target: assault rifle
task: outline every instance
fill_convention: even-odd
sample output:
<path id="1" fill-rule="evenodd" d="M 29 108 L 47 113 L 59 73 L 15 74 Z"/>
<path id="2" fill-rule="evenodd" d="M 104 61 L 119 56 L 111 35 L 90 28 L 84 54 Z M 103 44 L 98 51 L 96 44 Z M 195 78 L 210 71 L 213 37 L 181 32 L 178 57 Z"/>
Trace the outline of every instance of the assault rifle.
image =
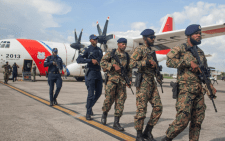
<path id="1" fill-rule="evenodd" d="M 130 88 L 132 92 L 133 96 L 134 94 L 134 93 L 130 85 L 131 80 L 129 78 L 127 75 L 128 72 L 127 71 L 122 65 L 120 62 L 120 61 L 117 55 L 115 54 L 111 57 L 115 59 L 115 60 L 119 65 L 121 69 L 121 75 L 124 79 L 128 86 L 130 86 Z"/>
<path id="2" fill-rule="evenodd" d="M 63 71 L 61 70 L 63 69 L 60 69 L 59 65 L 60 66 L 59 62 L 55 57 L 53 61 L 56 63 L 56 66 L 59 72 Z M 66 75 L 64 75 L 66 79 L 67 79 Z M 63 65 L 63 62 L 62 63 Z"/>
<path id="3" fill-rule="evenodd" d="M 195 46 L 194 46 L 190 48 L 189 49 L 194 57 L 196 58 L 200 69 L 202 73 L 199 73 L 198 76 L 201 81 L 205 84 L 206 84 L 207 87 L 210 93 L 210 97 L 212 101 L 215 111 L 216 113 L 217 111 L 217 109 L 214 102 L 213 98 L 215 98 L 215 96 L 213 94 L 212 90 L 210 86 L 210 82 L 212 82 L 207 78 L 210 77 L 210 69 L 205 67 L 201 61 L 199 55 L 197 51 L 197 47 Z"/>
<path id="4" fill-rule="evenodd" d="M 161 73 L 159 72 L 162 71 L 162 66 L 161 65 L 159 66 L 158 60 L 157 60 L 155 51 L 154 51 L 150 53 L 150 56 L 152 56 L 154 61 L 155 61 L 157 65 L 157 69 L 156 67 L 155 72 L 157 81 L 161 87 L 162 93 L 163 93 L 162 83 L 163 77 Z"/>

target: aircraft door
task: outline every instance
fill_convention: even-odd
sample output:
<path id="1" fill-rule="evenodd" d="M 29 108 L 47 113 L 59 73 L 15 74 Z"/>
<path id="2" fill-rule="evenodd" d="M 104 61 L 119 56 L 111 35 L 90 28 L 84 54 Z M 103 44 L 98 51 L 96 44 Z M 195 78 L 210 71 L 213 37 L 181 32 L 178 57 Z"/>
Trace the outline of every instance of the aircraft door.
<path id="1" fill-rule="evenodd" d="M 32 64 L 33 60 L 30 60 L 24 59 L 22 70 L 23 78 L 23 80 L 31 80 L 31 76 Z"/>

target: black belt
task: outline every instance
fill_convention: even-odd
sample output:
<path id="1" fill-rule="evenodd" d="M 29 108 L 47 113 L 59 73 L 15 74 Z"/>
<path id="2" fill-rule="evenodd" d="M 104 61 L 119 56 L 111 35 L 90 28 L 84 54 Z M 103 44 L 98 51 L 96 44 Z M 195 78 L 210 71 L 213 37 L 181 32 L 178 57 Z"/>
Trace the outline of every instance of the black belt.
<path id="1" fill-rule="evenodd" d="M 59 74 L 59 72 L 48 72 L 54 74 Z"/>

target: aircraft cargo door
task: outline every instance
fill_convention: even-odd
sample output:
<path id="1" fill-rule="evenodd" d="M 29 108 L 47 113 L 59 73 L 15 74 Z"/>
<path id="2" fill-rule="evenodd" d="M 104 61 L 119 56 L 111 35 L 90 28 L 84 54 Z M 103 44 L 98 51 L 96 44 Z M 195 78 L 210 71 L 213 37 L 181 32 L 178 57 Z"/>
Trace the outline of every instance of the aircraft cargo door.
<path id="1" fill-rule="evenodd" d="M 31 76 L 32 64 L 33 60 L 24 59 L 23 66 L 22 70 L 23 80 L 31 80 Z"/>

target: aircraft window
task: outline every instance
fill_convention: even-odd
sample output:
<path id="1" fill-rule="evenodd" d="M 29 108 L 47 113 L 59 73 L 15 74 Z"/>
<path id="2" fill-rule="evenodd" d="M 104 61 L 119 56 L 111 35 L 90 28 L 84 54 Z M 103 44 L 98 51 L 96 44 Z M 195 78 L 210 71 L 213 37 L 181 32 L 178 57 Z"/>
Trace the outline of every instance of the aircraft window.
<path id="1" fill-rule="evenodd" d="M 6 41 L 2 42 L 5 43 L 6 43 Z"/>
<path id="2" fill-rule="evenodd" d="M 5 46 L 4 42 L 2 45 L 1 43 L 1 48 L 4 48 Z"/>
<path id="3" fill-rule="evenodd" d="M 10 43 L 10 41 L 7 41 L 7 43 Z"/>
<path id="4" fill-rule="evenodd" d="M 5 48 L 9 48 L 10 47 L 10 43 L 7 43 L 5 47 Z"/>

